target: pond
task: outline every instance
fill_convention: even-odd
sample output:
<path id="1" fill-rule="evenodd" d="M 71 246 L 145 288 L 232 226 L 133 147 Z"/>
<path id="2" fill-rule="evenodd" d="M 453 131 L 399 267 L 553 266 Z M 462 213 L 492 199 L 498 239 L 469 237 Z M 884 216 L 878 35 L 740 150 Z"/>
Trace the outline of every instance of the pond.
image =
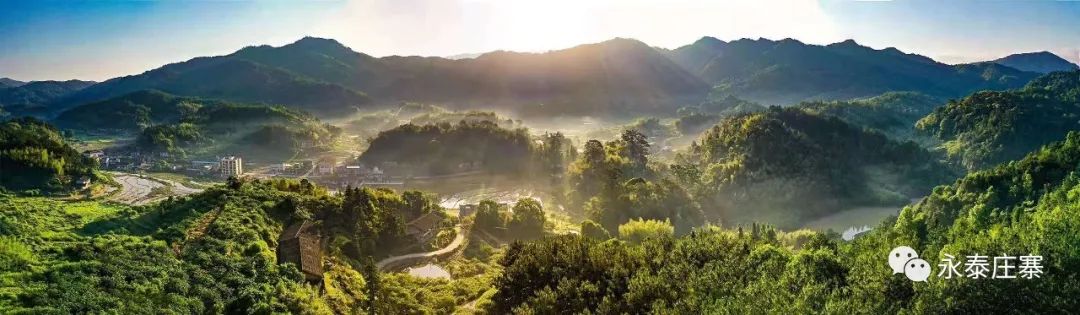
<path id="1" fill-rule="evenodd" d="M 451 279 L 451 275 L 445 269 L 440 266 L 433 264 L 428 264 L 423 266 L 410 268 L 407 271 L 410 275 L 423 278 L 434 278 Z"/>

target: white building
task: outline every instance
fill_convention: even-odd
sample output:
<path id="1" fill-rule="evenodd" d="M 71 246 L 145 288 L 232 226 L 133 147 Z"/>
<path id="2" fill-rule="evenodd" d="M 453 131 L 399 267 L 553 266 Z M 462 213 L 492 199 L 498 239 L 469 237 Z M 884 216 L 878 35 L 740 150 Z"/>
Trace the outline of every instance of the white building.
<path id="1" fill-rule="evenodd" d="M 219 167 L 220 173 L 222 177 L 228 177 L 232 176 L 239 177 L 243 174 L 242 164 L 242 160 L 240 157 L 232 156 L 228 156 L 220 159 Z"/>

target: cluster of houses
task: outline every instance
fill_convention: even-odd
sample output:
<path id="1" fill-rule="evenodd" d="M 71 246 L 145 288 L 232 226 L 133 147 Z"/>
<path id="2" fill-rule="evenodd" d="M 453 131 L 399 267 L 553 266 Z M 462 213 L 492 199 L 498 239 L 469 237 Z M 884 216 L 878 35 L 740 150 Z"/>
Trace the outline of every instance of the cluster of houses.
<path id="1" fill-rule="evenodd" d="M 232 176 L 240 176 L 244 174 L 242 158 L 237 156 L 227 156 L 208 161 L 194 160 L 186 162 L 187 165 L 174 163 L 165 163 L 166 154 L 146 154 L 136 151 L 121 151 L 87 150 L 83 155 L 96 161 L 103 169 L 127 171 L 149 170 L 183 172 L 189 175 L 198 176 L 218 176 L 224 178 Z"/>

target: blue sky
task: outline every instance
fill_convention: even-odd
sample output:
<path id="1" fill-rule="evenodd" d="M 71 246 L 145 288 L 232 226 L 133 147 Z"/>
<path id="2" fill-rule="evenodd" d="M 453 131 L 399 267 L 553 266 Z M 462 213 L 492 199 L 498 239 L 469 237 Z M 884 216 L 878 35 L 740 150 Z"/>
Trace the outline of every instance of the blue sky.
<path id="1" fill-rule="evenodd" d="M 994 59 L 1011 53 L 1048 50 L 1074 62 L 1080 61 L 1080 1 L 874 1 L 806 0 L 740 1 L 672 0 L 307 0 L 171 0 L 149 1 L 109 0 L 76 1 L 38 0 L 0 0 L 0 76 L 24 80 L 65 79 L 102 80 L 118 76 L 136 74 L 162 65 L 199 56 L 227 54 L 245 46 L 262 44 L 283 45 L 307 35 L 334 38 L 356 50 L 374 55 L 449 55 L 497 50 L 542 51 L 618 37 L 633 37 L 655 46 L 673 48 L 707 35 L 727 40 L 742 38 L 794 38 L 808 43 L 825 44 L 850 38 L 874 48 L 893 47 L 952 63 Z"/>

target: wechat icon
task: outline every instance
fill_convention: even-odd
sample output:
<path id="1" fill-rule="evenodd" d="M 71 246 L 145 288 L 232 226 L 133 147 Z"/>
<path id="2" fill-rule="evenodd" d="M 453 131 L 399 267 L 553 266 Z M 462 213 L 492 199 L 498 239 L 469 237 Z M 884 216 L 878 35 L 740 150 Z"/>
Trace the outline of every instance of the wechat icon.
<path id="1" fill-rule="evenodd" d="M 919 257 L 917 252 L 913 248 L 906 246 L 900 246 L 893 249 L 889 254 L 888 261 L 889 265 L 893 271 L 893 274 L 902 273 L 908 278 L 913 281 L 920 282 L 926 282 L 931 272 L 931 267 L 929 263 Z"/>

